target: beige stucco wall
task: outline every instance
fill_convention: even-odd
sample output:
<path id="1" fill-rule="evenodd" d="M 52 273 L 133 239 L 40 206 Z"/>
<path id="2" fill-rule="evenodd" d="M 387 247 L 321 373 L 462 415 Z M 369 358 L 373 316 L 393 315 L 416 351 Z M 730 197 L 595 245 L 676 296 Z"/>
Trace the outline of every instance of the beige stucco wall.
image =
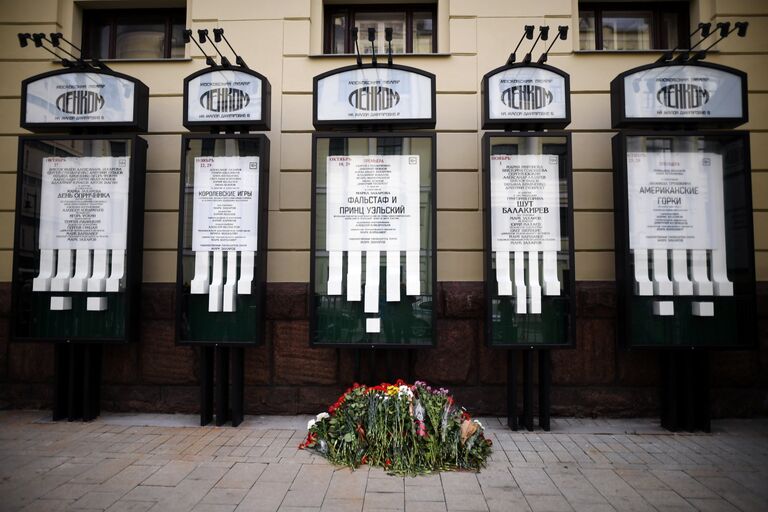
<path id="1" fill-rule="evenodd" d="M 480 181 L 480 79 L 485 72 L 504 63 L 525 24 L 571 25 L 569 41 L 558 43 L 548 62 L 571 74 L 574 177 L 576 276 L 578 280 L 613 280 L 613 250 L 612 177 L 610 143 L 609 81 L 623 70 L 653 61 L 658 53 L 577 53 L 576 20 L 577 0 L 439 0 L 439 55 L 397 57 L 396 61 L 425 69 L 437 75 L 438 227 L 438 280 L 482 280 L 481 192 Z M 221 27 L 251 67 L 267 76 L 272 85 L 271 161 L 268 276 L 270 281 L 309 281 L 311 110 L 312 76 L 353 62 L 352 58 L 312 56 L 320 46 L 323 0 L 188 0 L 188 18 L 193 28 Z M 205 66 L 200 54 L 187 48 L 192 60 L 169 62 L 110 62 L 115 70 L 135 76 L 150 87 L 144 274 L 144 282 L 172 282 L 175 278 L 179 160 L 183 77 Z M 17 138 L 18 134 L 20 81 L 27 76 L 56 68 L 42 50 L 18 48 L 16 32 L 60 32 L 79 41 L 79 8 L 73 0 L 0 0 L 0 282 L 11 279 Z M 751 25 L 747 39 L 732 37 L 719 45 L 720 52 L 709 57 L 710 61 L 740 68 L 749 74 L 750 122 L 743 128 L 751 131 L 757 279 L 768 282 L 768 0 L 693 0 L 691 20 L 732 21 L 747 19 Z"/>

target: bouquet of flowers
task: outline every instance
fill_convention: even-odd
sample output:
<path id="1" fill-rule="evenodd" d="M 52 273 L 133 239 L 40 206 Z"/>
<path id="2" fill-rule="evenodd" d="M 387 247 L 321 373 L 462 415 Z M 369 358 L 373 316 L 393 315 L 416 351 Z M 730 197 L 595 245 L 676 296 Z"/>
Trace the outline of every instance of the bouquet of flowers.
<path id="1" fill-rule="evenodd" d="M 421 380 L 409 385 L 398 379 L 394 384 L 384 383 L 371 387 L 356 384 L 345 392 L 328 410 L 317 415 L 315 419 L 309 421 L 307 438 L 300 445 L 300 449 L 313 449 L 335 464 L 356 467 L 362 464 L 378 465 L 396 474 L 418 474 L 441 470 L 463 469 L 478 470 L 483 467 L 491 451 L 492 442 L 484 436 L 482 424 L 457 405 L 445 388 L 434 389 Z"/>

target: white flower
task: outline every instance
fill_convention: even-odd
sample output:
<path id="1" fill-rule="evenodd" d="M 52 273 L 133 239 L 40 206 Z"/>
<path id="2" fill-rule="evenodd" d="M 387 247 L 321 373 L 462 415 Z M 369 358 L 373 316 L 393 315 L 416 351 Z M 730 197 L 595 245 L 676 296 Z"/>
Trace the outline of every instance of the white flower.
<path id="1" fill-rule="evenodd" d="M 325 419 L 330 418 L 330 415 L 326 412 L 322 412 L 316 415 L 316 421 L 321 421 Z"/>
<path id="2" fill-rule="evenodd" d="M 484 428 L 481 422 L 480 421 L 475 419 L 476 420 L 472 420 L 482 429 Z"/>
<path id="3" fill-rule="evenodd" d="M 310 419 L 308 422 L 307 426 L 307 430 L 309 430 L 315 425 L 316 421 L 317 420 Z"/>
<path id="4" fill-rule="evenodd" d="M 411 398 L 414 396 L 412 391 L 409 386 L 403 385 L 399 386 L 398 395 L 400 397 L 405 396 L 409 396 L 407 397 Z"/>

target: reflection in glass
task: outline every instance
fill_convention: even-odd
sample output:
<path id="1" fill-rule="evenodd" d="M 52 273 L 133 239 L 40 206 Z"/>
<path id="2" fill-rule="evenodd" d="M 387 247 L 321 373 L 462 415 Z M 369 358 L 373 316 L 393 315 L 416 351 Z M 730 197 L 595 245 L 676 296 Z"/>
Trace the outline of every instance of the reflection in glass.
<path id="1" fill-rule="evenodd" d="M 132 23 L 128 24 L 118 24 L 116 28 L 115 58 L 122 59 L 155 58 L 161 58 L 164 56 L 165 38 L 165 28 L 164 24 L 156 23 Z"/>
<path id="2" fill-rule="evenodd" d="M 580 43 L 580 49 L 585 50 L 596 50 L 595 41 L 595 15 L 594 11 L 580 11 L 579 25 Z"/>
<path id="3" fill-rule="evenodd" d="M 358 44 L 362 53 L 371 54 L 371 44 L 368 40 L 368 29 L 373 27 L 376 31 L 376 40 L 374 43 L 377 54 L 385 54 L 388 50 L 388 45 L 385 39 L 385 28 L 393 28 L 392 49 L 392 53 L 405 53 L 405 35 L 406 31 L 405 16 L 405 12 L 388 12 L 384 13 L 368 12 L 361 12 L 356 14 L 355 19 L 355 26 L 359 29 L 358 36 Z"/>
<path id="4" fill-rule="evenodd" d="M 602 19 L 603 50 L 645 50 L 651 48 L 651 39 L 650 32 L 651 12 L 638 12 L 604 11 Z"/>
<path id="5" fill-rule="evenodd" d="M 413 37 L 413 46 L 412 53 L 431 53 L 433 50 L 433 39 L 434 35 L 432 12 L 413 12 L 413 25 L 412 29 Z"/>

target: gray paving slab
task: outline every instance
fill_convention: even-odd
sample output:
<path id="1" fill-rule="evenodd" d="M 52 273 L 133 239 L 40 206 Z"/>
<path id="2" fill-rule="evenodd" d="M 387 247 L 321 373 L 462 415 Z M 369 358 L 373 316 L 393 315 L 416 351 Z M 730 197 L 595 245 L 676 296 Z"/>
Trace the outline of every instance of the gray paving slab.
<path id="1" fill-rule="evenodd" d="M 90 423 L 52 422 L 48 413 L 37 411 L 0 411 L 0 512 L 78 510 L 105 510 L 109 512 L 237 511 L 275 512 L 462 511 L 466 512 L 547 511 L 768 511 L 768 420 L 726 420 L 714 422 L 712 434 L 670 434 L 651 419 L 553 419 L 551 432 L 510 432 L 501 418 L 481 418 L 495 445 L 487 467 L 479 473 L 453 472 L 403 478 L 366 465 L 355 470 L 334 467 L 312 452 L 297 450 L 310 416 L 248 416 L 240 427 L 199 427 L 197 415 L 107 414 Z"/>

